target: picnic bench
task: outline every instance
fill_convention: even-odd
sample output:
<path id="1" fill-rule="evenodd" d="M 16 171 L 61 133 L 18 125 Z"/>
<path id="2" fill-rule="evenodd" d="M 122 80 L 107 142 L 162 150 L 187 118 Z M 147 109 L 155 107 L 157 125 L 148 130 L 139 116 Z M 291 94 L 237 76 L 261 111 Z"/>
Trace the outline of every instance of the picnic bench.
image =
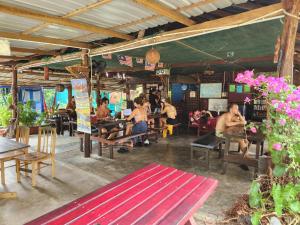
<path id="1" fill-rule="evenodd" d="M 154 131 L 147 131 L 147 132 L 129 135 L 120 136 L 115 138 L 109 139 L 99 136 L 91 136 L 91 140 L 99 142 L 99 146 L 98 155 L 101 156 L 102 156 L 102 145 L 106 145 L 109 147 L 110 155 L 110 159 L 113 159 L 114 155 L 114 153 L 113 151 L 115 146 L 122 146 L 124 142 L 128 141 L 134 138 L 141 137 L 142 139 L 142 144 L 145 137 L 155 134 L 154 133 Z"/>
<path id="2" fill-rule="evenodd" d="M 214 133 L 214 132 L 204 135 L 200 136 L 201 137 L 191 143 L 191 160 L 193 160 L 195 151 L 199 151 L 204 153 L 204 158 L 205 164 L 207 169 L 209 169 L 209 164 L 210 164 L 209 160 L 210 156 L 210 152 L 213 150 L 218 149 L 219 153 L 219 158 L 221 158 L 222 154 L 222 143 L 226 142 L 225 141 L 223 138 L 216 137 Z"/>
<path id="3" fill-rule="evenodd" d="M 217 187 L 218 181 L 214 179 L 194 175 L 171 167 L 167 167 L 157 164 L 151 164 L 143 168 L 138 170 L 116 181 L 96 190 L 57 209 L 27 223 L 27 225 L 48 224 L 99 224 L 103 225 L 110 224 L 115 224 L 130 225 L 135 224 L 148 225 L 157 224 L 164 225 L 177 224 L 181 225 L 186 224 L 196 224 L 193 218 L 193 214 L 200 208 Z"/>

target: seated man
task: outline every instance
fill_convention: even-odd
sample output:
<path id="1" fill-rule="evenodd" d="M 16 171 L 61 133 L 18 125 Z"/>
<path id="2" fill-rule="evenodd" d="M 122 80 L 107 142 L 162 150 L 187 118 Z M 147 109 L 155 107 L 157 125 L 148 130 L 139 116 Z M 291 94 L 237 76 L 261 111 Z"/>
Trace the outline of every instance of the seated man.
<path id="1" fill-rule="evenodd" d="M 168 124 L 169 125 L 175 125 L 177 122 L 176 118 L 177 114 L 176 108 L 165 100 L 166 99 L 162 99 L 162 109 L 161 114 L 166 114 L 167 118 L 160 118 L 160 126 L 163 127 Z"/>
<path id="2" fill-rule="evenodd" d="M 110 110 L 108 108 L 109 100 L 105 97 L 103 98 L 102 98 L 100 106 L 98 108 L 96 113 L 97 119 L 109 119 L 110 117 Z M 102 134 L 106 134 L 108 131 L 113 132 L 109 135 L 108 139 L 110 139 L 116 137 L 118 133 L 118 128 L 117 128 L 114 126 L 108 126 L 110 127 L 102 128 L 101 132 Z"/>
<path id="3" fill-rule="evenodd" d="M 223 133 L 226 129 L 226 128 L 234 126 L 242 126 L 246 124 L 246 121 L 239 111 L 238 106 L 237 104 L 231 104 L 229 107 L 229 111 L 220 116 L 217 122 L 216 127 L 216 136 L 220 137 L 224 137 L 223 134 Z M 238 142 L 245 158 L 248 148 L 248 141 L 245 139 L 237 139 L 236 141 Z"/>

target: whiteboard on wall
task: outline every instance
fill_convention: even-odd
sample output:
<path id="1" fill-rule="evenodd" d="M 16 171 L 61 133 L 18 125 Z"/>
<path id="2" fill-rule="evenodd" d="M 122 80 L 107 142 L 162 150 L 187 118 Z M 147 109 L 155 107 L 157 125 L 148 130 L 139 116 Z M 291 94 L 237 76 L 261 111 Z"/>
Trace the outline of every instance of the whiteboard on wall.
<path id="1" fill-rule="evenodd" d="M 204 83 L 200 84 L 200 98 L 221 98 L 222 90 L 222 83 Z"/>
<path id="2" fill-rule="evenodd" d="M 228 99 L 209 99 L 208 104 L 208 110 L 211 111 L 223 112 L 227 111 L 228 101 Z"/>

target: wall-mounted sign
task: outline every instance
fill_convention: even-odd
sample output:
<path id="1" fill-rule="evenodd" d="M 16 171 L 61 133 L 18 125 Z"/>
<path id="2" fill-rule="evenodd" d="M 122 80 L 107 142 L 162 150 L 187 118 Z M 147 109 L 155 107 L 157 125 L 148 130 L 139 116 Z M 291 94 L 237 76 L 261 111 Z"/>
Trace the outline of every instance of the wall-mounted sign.
<path id="1" fill-rule="evenodd" d="M 156 75 L 170 75 L 170 69 L 168 68 L 164 68 L 162 69 L 157 69 L 156 71 Z"/>
<path id="2" fill-rule="evenodd" d="M 190 91 L 190 98 L 195 98 L 196 96 L 196 91 Z"/>

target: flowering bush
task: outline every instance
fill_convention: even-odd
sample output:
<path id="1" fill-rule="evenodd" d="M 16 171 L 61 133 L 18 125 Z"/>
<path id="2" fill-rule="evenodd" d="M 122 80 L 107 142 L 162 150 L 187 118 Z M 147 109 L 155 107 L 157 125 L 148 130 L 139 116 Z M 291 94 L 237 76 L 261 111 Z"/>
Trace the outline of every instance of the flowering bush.
<path id="1" fill-rule="evenodd" d="M 250 192 L 249 200 L 249 204 L 251 208 L 255 209 L 255 213 L 252 216 L 251 220 L 253 224 L 259 224 L 263 217 L 275 213 L 279 218 L 286 215 L 293 219 L 291 224 L 296 224 L 300 223 L 300 136 L 300 88 L 293 85 L 289 85 L 284 78 L 260 75 L 255 78 L 253 71 L 246 71 L 243 73 L 239 73 L 236 78 L 236 82 L 245 83 L 257 90 L 259 98 L 265 98 L 268 106 L 267 120 L 264 123 L 262 129 L 265 134 L 268 141 L 268 148 L 271 155 L 273 166 L 272 174 L 270 184 L 268 191 L 262 191 L 262 183 L 257 181 L 253 181 Z M 244 103 L 250 103 L 251 99 L 247 98 Z M 257 129 L 251 129 L 253 132 Z"/>

